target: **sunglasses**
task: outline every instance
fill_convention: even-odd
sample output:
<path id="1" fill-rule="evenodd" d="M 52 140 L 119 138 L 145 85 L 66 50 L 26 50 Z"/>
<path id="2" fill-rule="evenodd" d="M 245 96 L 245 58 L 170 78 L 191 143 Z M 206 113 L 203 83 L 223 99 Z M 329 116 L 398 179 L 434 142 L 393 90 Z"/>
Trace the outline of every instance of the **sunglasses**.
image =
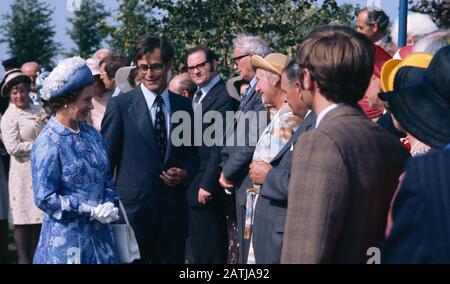
<path id="1" fill-rule="evenodd" d="M 250 55 L 250 53 L 242 55 L 232 58 L 231 59 L 235 64 L 239 64 L 238 63 L 241 59 L 246 57 Z"/>
<path id="2" fill-rule="evenodd" d="M 155 63 L 150 65 L 146 64 L 141 64 L 137 66 L 138 70 L 145 73 L 146 71 L 147 73 L 149 69 L 153 72 L 160 72 L 162 70 L 163 66 L 163 65 L 159 63 Z"/>
<path id="3" fill-rule="evenodd" d="M 203 62 L 193 66 L 188 66 L 187 68 L 189 72 L 193 72 L 196 69 L 204 68 L 208 62 L 209 61 L 205 61 Z"/>

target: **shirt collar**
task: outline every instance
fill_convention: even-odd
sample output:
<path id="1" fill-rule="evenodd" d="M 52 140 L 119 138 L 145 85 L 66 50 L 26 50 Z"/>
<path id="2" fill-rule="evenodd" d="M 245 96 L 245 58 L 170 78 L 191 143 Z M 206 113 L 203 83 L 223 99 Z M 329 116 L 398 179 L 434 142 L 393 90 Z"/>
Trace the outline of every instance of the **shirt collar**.
<path id="1" fill-rule="evenodd" d="M 153 106 L 154 101 L 156 98 L 157 94 L 150 90 L 145 87 L 141 82 L 140 87 L 141 89 L 149 105 L 149 106 Z M 169 93 L 167 88 L 162 92 L 161 96 L 163 99 L 165 105 L 168 106 L 169 106 Z"/>
<path id="2" fill-rule="evenodd" d="M 254 76 L 250 81 L 249 86 L 250 84 L 250 88 L 252 88 L 256 85 L 257 81 L 256 76 Z"/>
<path id="3" fill-rule="evenodd" d="M 343 104 L 341 103 L 337 104 L 335 103 L 330 105 L 324 109 L 318 114 L 316 122 L 316 128 L 318 127 L 321 121 L 326 115 L 327 114 L 334 109 Z"/>
<path id="4" fill-rule="evenodd" d="M 202 97 L 208 93 L 220 80 L 220 76 L 218 75 L 217 75 L 212 79 L 205 85 L 201 87 L 200 88 L 202 92 Z"/>
<path id="5" fill-rule="evenodd" d="M 114 90 L 113 95 L 112 93 L 112 97 L 118 96 L 121 92 L 121 91 L 117 86 Z"/>

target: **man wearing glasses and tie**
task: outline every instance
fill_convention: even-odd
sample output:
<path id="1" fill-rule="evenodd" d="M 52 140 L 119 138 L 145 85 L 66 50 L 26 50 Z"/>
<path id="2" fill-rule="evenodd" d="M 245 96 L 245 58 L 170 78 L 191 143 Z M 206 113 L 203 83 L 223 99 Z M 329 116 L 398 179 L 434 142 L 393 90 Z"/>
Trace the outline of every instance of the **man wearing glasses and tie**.
<path id="1" fill-rule="evenodd" d="M 262 122 L 258 118 L 258 112 L 267 112 L 261 100 L 261 95 L 255 90 L 257 81 L 255 77 L 256 71 L 251 65 L 250 60 L 252 55 L 257 55 L 264 57 L 268 55 L 270 51 L 266 43 L 259 36 L 239 35 L 233 39 L 233 48 L 232 59 L 234 62 L 234 67 L 239 73 L 244 80 L 250 82 L 248 90 L 243 95 L 234 123 L 232 131 L 234 131 L 234 141 L 227 141 L 227 145 L 224 146 L 221 155 L 222 162 L 221 165 L 222 170 L 219 181 L 221 186 L 227 191 L 235 194 L 236 210 L 237 239 L 240 244 L 238 253 L 230 247 L 230 254 L 239 254 L 239 263 L 246 263 L 242 258 L 243 252 L 243 237 L 245 214 L 245 210 L 246 194 L 245 190 L 239 190 L 241 183 L 247 175 L 255 147 L 260 134 L 262 133 L 267 125 L 267 121 Z M 245 123 L 245 133 L 237 133 L 238 126 L 238 122 Z M 255 114 L 248 119 L 246 114 L 252 112 Z M 245 141 L 244 145 L 239 145 L 237 141 Z M 257 125 L 257 128 L 251 128 L 252 125 Z M 245 137 L 238 137 L 241 135 L 245 135 Z M 232 223 L 231 227 L 236 227 Z M 236 233 L 232 231 L 231 234 Z"/>
<path id="2" fill-rule="evenodd" d="M 225 130 L 226 112 L 238 110 L 239 102 L 228 95 L 225 83 L 218 74 L 217 69 L 218 64 L 214 53 L 208 48 L 204 46 L 197 46 L 187 51 L 187 67 L 189 75 L 198 88 L 193 99 L 194 111 L 201 113 L 201 117 L 207 117 L 208 112 L 219 112 L 224 122 L 221 133 L 214 133 L 214 137 L 209 137 L 206 132 L 210 127 L 214 127 L 216 121 L 202 122 L 202 132 L 206 131 L 204 136 L 198 148 L 200 163 L 199 169 L 188 190 L 189 218 L 189 230 L 194 260 L 196 264 L 225 264 L 227 255 L 227 231 L 225 211 L 225 193 L 218 181 L 220 173 L 220 157 L 221 145 L 206 143 L 205 139 L 209 138 L 214 141 L 217 135 L 222 135 Z"/>
<path id="3" fill-rule="evenodd" d="M 143 82 L 126 94 L 112 98 L 107 107 L 102 124 L 101 132 L 106 142 L 110 165 L 115 178 L 118 195 L 124 206 L 138 242 L 142 263 L 184 263 L 185 241 L 187 234 L 187 210 L 186 189 L 188 182 L 193 176 L 196 168 L 197 155 L 193 144 L 175 147 L 170 139 L 172 131 L 180 124 L 170 122 L 170 115 L 178 111 L 183 111 L 193 116 L 191 101 L 184 97 L 169 92 L 167 88 L 167 77 L 173 63 L 174 50 L 170 43 L 159 37 L 148 37 L 137 43 L 135 59 Z"/>

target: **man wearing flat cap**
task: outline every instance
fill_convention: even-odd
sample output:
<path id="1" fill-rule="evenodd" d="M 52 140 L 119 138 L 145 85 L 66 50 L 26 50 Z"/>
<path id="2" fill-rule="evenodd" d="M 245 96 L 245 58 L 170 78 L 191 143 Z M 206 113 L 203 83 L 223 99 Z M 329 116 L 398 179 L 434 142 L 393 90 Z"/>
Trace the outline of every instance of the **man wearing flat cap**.
<path id="1" fill-rule="evenodd" d="M 289 106 L 286 101 L 286 94 L 282 93 L 281 86 L 281 77 L 284 67 L 288 60 L 288 56 L 278 53 L 272 53 L 263 58 L 256 55 L 251 58 L 251 64 L 256 70 L 256 76 L 257 80 L 256 89 L 262 95 L 262 101 L 266 108 L 271 114 L 271 122 L 263 132 L 256 146 L 253 156 L 249 174 L 235 194 L 246 201 L 241 210 L 246 213 L 242 221 L 244 227 L 242 231 L 238 231 L 242 246 L 243 251 L 242 260 L 246 263 L 251 264 L 256 263 L 252 235 L 253 220 L 255 216 L 254 210 L 257 203 L 262 183 L 263 185 L 266 176 L 271 167 L 270 163 L 273 159 L 285 145 L 301 122 L 301 118 L 293 114 Z"/>
<path id="2" fill-rule="evenodd" d="M 357 103 L 363 96 L 368 86 L 373 70 L 374 50 L 371 42 L 367 38 L 348 27 L 337 25 L 326 25 L 313 30 L 302 43 L 297 52 L 297 61 L 300 67 L 301 92 L 307 104 L 317 115 L 316 128 L 302 135 L 299 139 L 293 155 L 291 178 L 289 187 L 288 206 L 283 242 L 281 263 L 367 263 L 369 259 L 367 255 L 369 248 L 378 246 L 383 237 L 386 219 L 391 199 L 398 183 L 398 179 L 409 156 L 398 140 L 366 117 Z"/>

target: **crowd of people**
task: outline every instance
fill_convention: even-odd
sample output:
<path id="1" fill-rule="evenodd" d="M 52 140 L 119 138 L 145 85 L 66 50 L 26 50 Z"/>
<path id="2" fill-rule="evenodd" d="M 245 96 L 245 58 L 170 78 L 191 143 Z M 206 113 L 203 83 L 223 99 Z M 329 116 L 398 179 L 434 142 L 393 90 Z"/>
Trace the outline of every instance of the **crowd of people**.
<path id="1" fill-rule="evenodd" d="M 240 34 L 233 39 L 232 61 L 239 76 L 226 81 L 219 73 L 219 59 L 208 46 L 196 46 L 186 51 L 185 71 L 173 75 L 174 49 L 169 40 L 159 36 L 148 36 L 138 42 L 131 58 L 103 48 L 85 60 L 77 56 L 61 60 L 51 72 L 42 72 L 37 62 L 27 62 L 20 67 L 13 59 L 3 62 L 7 71 L 1 83 L 1 138 L 3 150 L 0 164 L 0 256 L 7 254 L 8 219 L 13 226 L 19 263 L 119 263 L 118 242 L 111 225 L 125 221 L 119 203 L 123 208 L 137 241 L 140 255 L 133 263 L 208 264 L 348 263 L 367 263 L 373 248 L 380 249 L 382 263 L 450 263 L 450 223 L 445 216 L 450 205 L 449 171 L 450 161 L 450 30 L 439 30 L 426 15 L 408 15 L 408 45 L 399 49 L 388 33 L 390 20 L 380 8 L 366 7 L 358 13 L 355 29 L 335 24 L 317 27 L 299 44 L 295 57 L 291 58 L 281 50 L 273 51 L 260 36 Z"/>

